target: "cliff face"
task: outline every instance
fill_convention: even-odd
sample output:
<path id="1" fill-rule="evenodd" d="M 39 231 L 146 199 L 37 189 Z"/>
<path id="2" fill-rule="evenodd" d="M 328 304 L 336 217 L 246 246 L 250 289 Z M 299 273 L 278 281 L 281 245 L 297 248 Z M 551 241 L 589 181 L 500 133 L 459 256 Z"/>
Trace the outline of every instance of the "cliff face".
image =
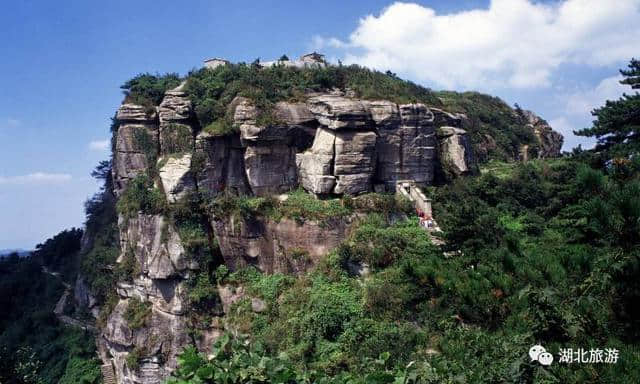
<path id="1" fill-rule="evenodd" d="M 114 193 L 121 198 L 134 179 L 152 169 L 153 182 L 170 206 L 178 204 L 193 191 L 210 196 L 223 194 L 265 196 L 281 194 L 299 187 L 316 196 L 356 195 L 371 191 L 394 191 L 397 180 L 410 180 L 422 186 L 432 184 L 437 171 L 443 169 L 446 179 L 472 173 L 476 168 L 471 140 L 465 130 L 466 116 L 447 112 L 418 103 L 400 104 L 384 100 L 362 100 L 345 91 L 307 94 L 304 102 L 278 102 L 270 112 L 275 122 L 260 124 L 261 110 L 248 98 L 236 97 L 229 106 L 237 132 L 222 136 L 203 131 L 195 118 L 191 101 L 181 86 L 166 92 L 160 106 L 152 108 L 126 103 L 118 109 L 113 164 Z M 222 310 L 194 332 L 187 292 L 187 281 L 197 275 L 202 268 L 187 247 L 181 231 L 165 215 L 138 212 L 130 217 L 120 216 L 118 223 L 120 235 L 120 265 L 130 265 L 130 275 L 117 283 L 118 299 L 103 328 L 99 342 L 106 351 L 102 359 L 113 364 L 119 383 L 161 383 L 176 366 L 176 355 L 188 344 L 206 349 L 225 327 L 224 314 L 244 294 L 241 287 L 231 292 L 228 287 L 217 287 Z M 210 253 L 217 243 L 224 263 L 231 271 L 252 264 L 263 272 L 300 274 L 308 270 L 347 237 L 355 217 L 336 218 L 328 223 L 259 217 L 215 216 L 210 213 L 203 224 L 209 236 Z M 558 141 L 553 132 L 532 121 L 532 127 L 542 140 Z M 555 153 L 559 148 L 543 145 L 542 156 Z M 255 311 L 262 310 L 259 302 L 251 303 Z"/>
<path id="2" fill-rule="evenodd" d="M 539 145 L 536 158 L 551 158 L 560 156 L 561 150 L 564 140 L 563 136 L 559 133 L 553 130 L 546 121 L 530 111 L 522 111 L 527 121 L 526 127 L 532 130 L 538 141 Z"/>

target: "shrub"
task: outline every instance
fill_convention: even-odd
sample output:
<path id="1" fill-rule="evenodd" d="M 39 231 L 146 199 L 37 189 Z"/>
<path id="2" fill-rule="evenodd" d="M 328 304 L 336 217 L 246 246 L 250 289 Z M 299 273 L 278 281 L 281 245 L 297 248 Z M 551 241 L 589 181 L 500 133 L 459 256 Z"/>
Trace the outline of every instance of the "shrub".
<path id="1" fill-rule="evenodd" d="M 141 361 L 143 359 L 146 352 L 144 348 L 136 347 L 127 354 L 126 359 L 125 359 L 128 369 L 135 372 L 139 370 Z"/>
<path id="2" fill-rule="evenodd" d="M 187 153 L 193 152 L 193 148 L 194 140 L 193 133 L 190 127 L 182 124 L 170 124 L 167 126 L 162 128 L 160 133 L 163 153 L 164 155 Z"/>
<path id="3" fill-rule="evenodd" d="M 128 218 L 135 216 L 139 212 L 146 214 L 162 214 L 166 209 L 166 202 L 164 194 L 154 186 L 152 180 L 145 174 L 140 174 L 129 182 L 125 190 L 118 201 L 117 206 L 118 213 Z"/>
<path id="4" fill-rule="evenodd" d="M 177 74 L 173 73 L 162 75 L 145 73 L 138 75 L 124 83 L 121 87 L 125 95 L 125 102 L 146 106 L 156 106 L 160 104 L 164 95 L 165 91 L 177 87 L 180 83 L 180 78 Z"/>
<path id="5" fill-rule="evenodd" d="M 123 316 L 127 322 L 127 325 L 132 329 L 137 329 L 141 328 L 145 326 L 148 319 L 151 314 L 151 304 L 147 302 L 143 302 L 136 298 L 129 299 L 127 308 Z"/>

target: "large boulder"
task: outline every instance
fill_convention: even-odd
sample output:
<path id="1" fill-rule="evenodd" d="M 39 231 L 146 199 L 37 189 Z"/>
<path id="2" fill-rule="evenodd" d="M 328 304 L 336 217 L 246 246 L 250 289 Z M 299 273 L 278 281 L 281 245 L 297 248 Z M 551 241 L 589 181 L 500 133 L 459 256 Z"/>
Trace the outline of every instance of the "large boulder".
<path id="1" fill-rule="evenodd" d="M 175 315 L 180 315 L 185 314 L 188 308 L 188 304 L 186 300 L 186 295 L 187 289 L 182 279 L 151 279 L 144 275 L 139 275 L 130 282 L 121 281 L 117 283 L 117 293 L 122 298 L 136 298 L 141 301 L 151 303 L 155 309 L 164 312 Z"/>
<path id="2" fill-rule="evenodd" d="M 129 103 L 123 103 L 118 109 L 116 113 L 116 118 L 120 123 L 133 122 L 146 122 L 153 121 L 157 120 L 157 112 L 155 108 Z"/>
<path id="3" fill-rule="evenodd" d="M 357 99 L 348 98 L 338 95 L 324 94 L 311 97 L 308 99 L 307 104 L 310 111 L 315 116 L 319 123 L 328 128 L 333 130 L 342 129 L 368 129 L 372 128 L 373 123 L 367 103 Z"/>
<path id="4" fill-rule="evenodd" d="M 314 127 L 317 123 L 316 119 L 309 109 L 306 103 L 298 102 L 277 102 L 273 112 L 276 120 L 288 127 Z"/>
<path id="5" fill-rule="evenodd" d="M 467 119 L 466 115 L 459 113 L 450 113 L 441 109 L 431 107 L 430 110 L 434 116 L 434 123 L 435 127 L 450 126 L 450 127 L 463 128 L 464 123 Z"/>
<path id="6" fill-rule="evenodd" d="M 377 130 L 386 129 L 397 129 L 400 124 L 400 116 L 398 106 L 396 103 L 385 100 L 368 101 L 367 104 L 371 114 L 372 119 L 375 123 Z"/>
<path id="7" fill-rule="evenodd" d="M 186 93 L 182 91 L 183 84 L 172 90 L 166 92 L 162 101 L 158 108 L 159 126 L 160 152 L 163 154 L 169 154 L 190 152 L 193 150 L 194 140 L 193 111 L 191 102 Z"/>
<path id="8" fill-rule="evenodd" d="M 181 156 L 168 156 L 165 158 L 161 158 L 158 162 L 160 166 L 159 175 L 168 203 L 174 203 L 180 199 L 190 191 L 195 190 L 195 181 L 191 172 L 191 153 L 186 153 Z"/>
<path id="9" fill-rule="evenodd" d="M 370 191 L 376 158 L 375 147 L 376 149 L 376 134 L 372 132 L 348 131 L 338 131 L 336 134 L 335 145 L 334 174 L 337 179 L 336 187 L 333 191 L 337 194 L 344 194 L 355 195 Z"/>
<path id="10" fill-rule="evenodd" d="M 159 384 L 165 382 L 171 372 L 177 368 L 177 356 L 185 347 L 191 343 L 186 317 L 158 311 L 153 306 L 144 326 L 136 329 L 130 328 L 124 316 L 130 303 L 130 299 L 125 299 L 120 300 L 110 315 L 102 335 L 107 349 L 112 357 L 116 375 L 119 383 L 136 384 Z M 135 350 L 139 356 L 138 367 L 130 367 L 127 358 Z"/>
<path id="11" fill-rule="evenodd" d="M 445 177 L 449 179 L 463 175 L 473 173 L 476 167 L 474 159 L 471 141 L 466 131 L 459 128 L 445 126 L 437 128 L 437 134 L 439 145 L 439 156 L 441 165 L 444 171 Z"/>
<path id="12" fill-rule="evenodd" d="M 348 130 L 335 131 L 323 128 L 318 128 L 313 145 L 310 150 L 303 153 L 297 154 L 296 161 L 301 185 L 309 192 L 319 195 L 334 193 L 354 195 L 369 191 L 371 187 L 371 181 L 373 176 L 375 163 L 376 134 L 372 132 Z"/>
<path id="13" fill-rule="evenodd" d="M 336 183 L 336 178 L 333 174 L 333 163 L 335 155 L 335 144 L 336 138 L 334 132 L 323 128 L 318 128 L 315 137 L 312 147 L 307 152 L 296 154 L 296 162 L 299 175 L 300 184 L 308 191 L 317 195 L 322 195 L 332 193 Z"/>
<path id="14" fill-rule="evenodd" d="M 235 107 L 234 114 L 234 120 L 233 124 L 239 128 L 241 143 L 246 146 L 260 143 L 264 144 L 272 142 L 286 142 L 288 127 L 282 124 L 274 125 L 270 125 L 262 126 L 257 124 L 258 110 L 250 99 L 243 97 L 236 97 L 232 103 Z"/>
<path id="15" fill-rule="evenodd" d="M 240 142 L 245 148 L 243 161 L 247 181 L 253 194 L 260 196 L 288 191 L 297 185 L 297 175 L 295 161 L 296 148 L 292 144 L 293 139 L 291 133 L 295 128 L 287 125 L 285 121 L 263 126 L 258 124 L 257 120 L 259 112 L 251 100 L 243 97 L 236 97 L 232 103 L 234 110 L 234 124 L 240 131 Z M 295 124 L 302 124 L 310 119 L 310 113 L 299 105 L 279 103 L 273 112 Z"/>

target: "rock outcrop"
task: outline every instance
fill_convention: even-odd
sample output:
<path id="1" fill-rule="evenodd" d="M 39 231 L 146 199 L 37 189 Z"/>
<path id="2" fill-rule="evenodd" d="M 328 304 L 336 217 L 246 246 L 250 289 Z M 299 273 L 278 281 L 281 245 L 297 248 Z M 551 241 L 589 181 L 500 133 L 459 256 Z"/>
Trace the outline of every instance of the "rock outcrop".
<path id="1" fill-rule="evenodd" d="M 436 171 L 442 167 L 450 178 L 475 172 L 475 161 L 465 115 L 451 113 L 419 103 L 401 104 L 386 100 L 361 100 L 351 90 L 308 94 L 305 101 L 275 103 L 269 110 L 259 110 L 249 98 L 237 97 L 230 103 L 228 116 L 235 131 L 221 137 L 204 131 L 195 118 L 192 104 L 182 85 L 167 92 L 157 109 L 123 103 L 116 115 L 113 174 L 115 193 L 121 196 L 129 181 L 145 171 L 154 179 L 154 185 L 163 191 L 171 209 L 182 206 L 178 204 L 191 190 L 210 197 L 220 194 L 266 196 L 283 193 L 299 187 L 317 196 L 356 195 L 375 190 L 393 192 L 399 180 L 421 186 L 433 184 Z M 192 343 L 205 352 L 224 329 L 235 330 L 223 317 L 235 302 L 247 297 L 242 287 L 217 286 L 223 309 L 217 309 L 209 326 L 198 330 L 199 337 L 188 337 L 190 307 L 187 298 L 187 281 L 200 271 L 194 254 L 183 242 L 182 234 L 167 216 L 139 212 L 119 220 L 121 254 L 118 260 L 131 274 L 117 284 L 118 303 L 108 318 L 100 339 L 105 363 L 112 360 L 119 383 L 162 383 L 176 366 L 176 355 L 187 345 Z M 240 216 L 210 217 L 203 224 L 211 248 L 215 237 L 226 266 L 232 271 L 251 264 L 266 273 L 302 274 L 317 264 L 347 237 L 355 217 L 329 219 L 324 222 Z M 541 143 L 539 157 L 558 155 L 563 140 L 543 121 L 531 113 L 527 120 Z M 131 303 L 139 303 L 149 310 L 143 324 L 129 324 L 125 315 Z M 93 309 L 94 304 L 83 281 L 78 278 L 75 295 L 83 305 Z M 253 312 L 266 310 L 264 302 L 250 297 Z M 139 356 L 136 366 L 132 366 L 132 357 Z"/>
<path id="2" fill-rule="evenodd" d="M 113 170 L 114 190 L 117 196 L 123 191 L 129 181 L 147 169 L 152 159 L 149 155 L 150 151 L 156 151 L 159 146 L 158 123 L 157 113 L 142 106 L 131 104 L 123 104 L 116 113 L 116 118 L 118 125 L 115 135 L 115 145 L 113 159 Z"/>
<path id="3" fill-rule="evenodd" d="M 233 270 L 253 264 L 265 273 L 286 273 L 299 275 L 305 272 L 315 265 L 330 251 L 336 247 L 346 238 L 352 219 L 334 220 L 329 223 L 321 223 L 313 221 L 306 221 L 302 223 L 287 218 L 277 221 L 262 217 L 245 219 L 241 217 L 232 216 L 228 218 L 214 219 L 212 223 L 226 266 Z"/>
<path id="4" fill-rule="evenodd" d="M 475 164 L 471 141 L 466 131 L 462 129 L 453 127 L 444 126 L 437 129 L 437 132 L 440 163 L 448 180 L 449 179 L 463 175 L 473 173 L 475 169 Z"/>
<path id="5" fill-rule="evenodd" d="M 179 200 L 190 191 L 195 190 L 195 180 L 191 172 L 191 162 L 192 156 L 190 152 L 185 154 L 176 156 L 168 156 L 159 160 L 159 175 L 168 203 L 174 203 Z"/>
<path id="6" fill-rule="evenodd" d="M 564 139 L 562 135 L 551 128 L 547 122 L 532 112 L 524 110 L 523 113 L 527 121 L 527 127 L 531 129 L 536 137 L 539 145 L 537 149 L 537 158 L 551 158 L 560 156 Z"/>
<path id="7" fill-rule="evenodd" d="M 195 129 L 193 121 L 193 111 L 191 102 L 183 90 L 184 84 L 179 85 L 181 86 L 166 92 L 164 98 L 158 108 L 159 126 L 160 154 L 164 155 L 178 153 L 192 152 L 194 144 L 194 137 Z"/>

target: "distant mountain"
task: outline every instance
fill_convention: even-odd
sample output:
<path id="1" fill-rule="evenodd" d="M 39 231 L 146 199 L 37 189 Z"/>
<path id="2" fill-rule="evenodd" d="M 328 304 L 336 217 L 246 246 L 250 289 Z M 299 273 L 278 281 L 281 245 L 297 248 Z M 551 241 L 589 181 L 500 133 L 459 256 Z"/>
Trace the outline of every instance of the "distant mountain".
<path id="1" fill-rule="evenodd" d="M 21 249 L 0 249 L 0 258 L 7 256 L 10 254 L 14 252 L 16 252 L 22 257 L 29 255 L 32 251 Z"/>

